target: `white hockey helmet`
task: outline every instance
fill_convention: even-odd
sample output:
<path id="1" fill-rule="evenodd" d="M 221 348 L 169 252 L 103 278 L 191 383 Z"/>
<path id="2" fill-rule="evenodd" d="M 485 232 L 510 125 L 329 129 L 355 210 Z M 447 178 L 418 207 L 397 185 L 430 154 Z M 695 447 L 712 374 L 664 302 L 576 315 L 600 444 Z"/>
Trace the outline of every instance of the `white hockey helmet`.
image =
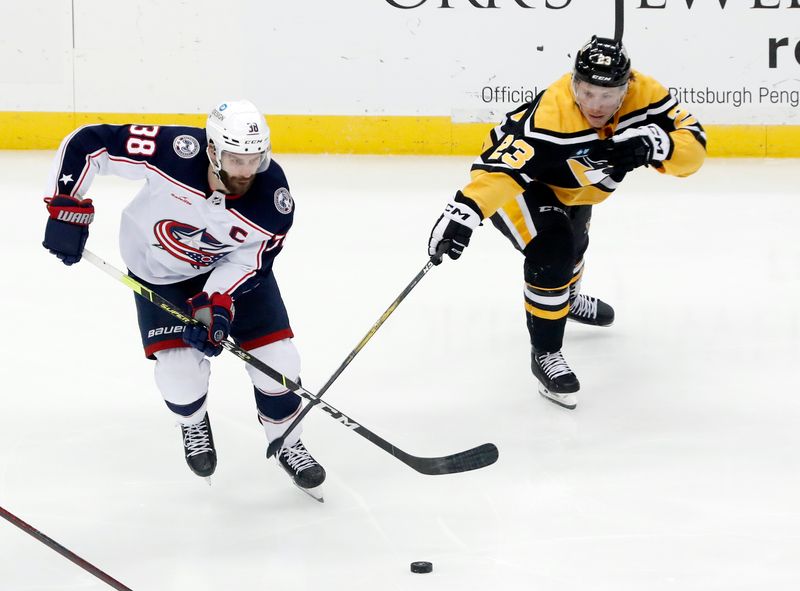
<path id="1" fill-rule="evenodd" d="M 271 152 L 270 131 L 265 118 L 252 102 L 245 100 L 222 102 L 212 109 L 207 119 L 206 128 L 206 133 L 209 146 L 213 143 L 217 158 L 213 158 L 209 150 L 208 156 L 213 169 L 216 174 L 220 172 L 223 152 L 239 154 L 262 154 L 262 160 L 259 165 L 257 173 L 267 169 L 271 160 Z"/>

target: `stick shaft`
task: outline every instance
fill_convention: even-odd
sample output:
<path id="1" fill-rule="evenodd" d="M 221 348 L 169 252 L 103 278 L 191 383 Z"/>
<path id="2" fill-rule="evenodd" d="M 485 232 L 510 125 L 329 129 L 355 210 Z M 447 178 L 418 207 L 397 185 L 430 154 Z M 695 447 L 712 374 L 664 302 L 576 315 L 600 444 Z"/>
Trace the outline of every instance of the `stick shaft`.
<path id="1" fill-rule="evenodd" d="M 88 572 L 118 591 L 132 591 L 131 589 L 93 565 L 50 538 L 35 528 L 1 507 L 0 508 L 0 516 L 72 562 L 84 570 Z"/>
<path id="2" fill-rule="evenodd" d="M 430 259 L 386 310 L 327 381 L 316 395 L 319 400 L 340 375 L 399 305 L 421 280 L 436 264 Z M 281 437 L 270 443 L 268 450 L 268 457 L 274 455 L 280 448 L 285 440 L 317 403 L 311 402 L 297 415 Z"/>

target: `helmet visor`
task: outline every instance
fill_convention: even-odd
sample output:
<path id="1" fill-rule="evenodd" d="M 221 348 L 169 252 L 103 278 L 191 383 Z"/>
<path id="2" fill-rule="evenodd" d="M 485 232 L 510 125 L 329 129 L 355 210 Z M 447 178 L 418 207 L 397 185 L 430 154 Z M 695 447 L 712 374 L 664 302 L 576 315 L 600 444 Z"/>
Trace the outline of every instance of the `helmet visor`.
<path id="1" fill-rule="evenodd" d="M 613 87 L 599 86 L 573 78 L 572 84 L 572 88 L 575 100 L 581 109 L 585 112 L 589 111 L 599 115 L 607 113 L 610 118 L 620 107 L 627 92 L 628 87 L 627 83 L 621 86 Z"/>
<path id="2" fill-rule="evenodd" d="M 249 177 L 266 169 L 269 163 L 269 158 L 270 154 L 268 151 L 257 153 L 244 154 L 223 150 L 219 160 L 220 168 L 225 171 L 230 175 L 238 177 Z"/>

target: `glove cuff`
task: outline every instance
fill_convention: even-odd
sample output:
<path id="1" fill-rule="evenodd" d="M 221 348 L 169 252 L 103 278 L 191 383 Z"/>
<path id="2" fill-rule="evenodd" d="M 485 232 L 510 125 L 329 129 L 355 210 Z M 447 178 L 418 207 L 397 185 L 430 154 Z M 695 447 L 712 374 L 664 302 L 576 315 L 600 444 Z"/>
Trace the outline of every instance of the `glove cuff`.
<path id="1" fill-rule="evenodd" d="M 232 299 L 230 295 L 217 292 L 214 292 L 210 298 L 210 304 L 215 307 L 221 307 L 225 309 L 228 313 L 231 320 L 233 319 L 235 307 Z"/>
<path id="2" fill-rule="evenodd" d="M 194 317 L 198 317 L 199 310 L 206 308 L 222 308 L 228 315 L 231 321 L 234 315 L 235 309 L 231 295 L 215 292 L 209 296 L 207 292 L 203 291 L 193 296 L 187 300 L 190 310 Z"/>
<path id="3" fill-rule="evenodd" d="M 78 226 L 87 227 L 93 220 L 95 211 L 91 199 L 84 199 L 82 200 L 72 196 L 62 195 L 51 196 L 44 199 L 49 213 L 49 217 L 56 220 Z"/>
<path id="4" fill-rule="evenodd" d="M 662 128 L 655 124 L 650 124 L 644 127 L 652 145 L 652 149 L 651 162 L 660 163 L 669 158 L 671 154 L 673 145 L 669 134 Z"/>
<path id="5" fill-rule="evenodd" d="M 455 197 L 447 204 L 443 216 L 447 218 L 468 227 L 473 230 L 480 225 L 483 217 L 477 204 L 471 199 L 467 197 L 459 190 Z"/>

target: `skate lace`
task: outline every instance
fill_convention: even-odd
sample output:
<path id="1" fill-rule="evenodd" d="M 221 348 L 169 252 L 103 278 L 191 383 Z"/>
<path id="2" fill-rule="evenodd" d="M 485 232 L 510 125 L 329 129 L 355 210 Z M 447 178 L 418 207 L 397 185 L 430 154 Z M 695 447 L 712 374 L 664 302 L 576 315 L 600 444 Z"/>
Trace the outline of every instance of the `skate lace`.
<path id="1" fill-rule="evenodd" d="M 597 298 L 581 294 L 580 293 L 570 305 L 570 312 L 575 315 L 593 319 L 597 317 L 597 312 L 598 302 Z"/>
<path id="2" fill-rule="evenodd" d="M 550 379 L 554 379 L 558 377 L 572 373 L 571 369 L 567 364 L 560 351 L 552 353 L 544 353 L 538 356 L 539 363 L 543 370 Z"/>
<path id="3" fill-rule="evenodd" d="M 299 440 L 294 446 L 282 448 L 281 454 L 285 459 L 286 463 L 298 473 L 299 473 L 308 468 L 315 466 L 317 463 Z"/>
<path id="4" fill-rule="evenodd" d="M 208 430 L 205 421 L 201 421 L 200 423 L 184 426 L 184 446 L 189 452 L 186 456 L 191 457 L 199 454 L 213 451 L 211 445 Z"/>

